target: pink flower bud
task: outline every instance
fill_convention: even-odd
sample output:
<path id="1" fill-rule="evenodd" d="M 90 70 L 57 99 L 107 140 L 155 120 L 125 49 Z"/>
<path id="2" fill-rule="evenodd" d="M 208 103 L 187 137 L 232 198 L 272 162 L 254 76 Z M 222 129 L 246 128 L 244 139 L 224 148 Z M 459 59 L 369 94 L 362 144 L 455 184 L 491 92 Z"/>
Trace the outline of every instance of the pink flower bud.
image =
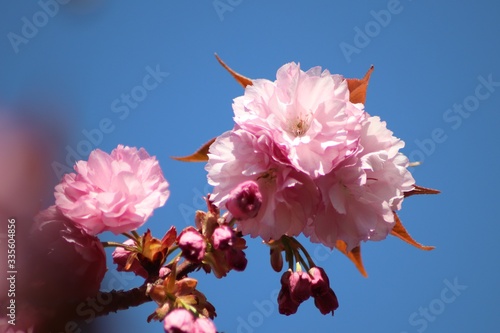
<path id="1" fill-rule="evenodd" d="M 315 305 L 320 311 L 323 315 L 325 315 L 331 312 L 333 316 L 335 310 L 338 308 L 339 304 L 336 296 L 334 292 L 330 287 L 327 292 L 321 295 L 316 296 L 314 299 L 315 299 Z"/>
<path id="2" fill-rule="evenodd" d="M 233 246 L 233 244 L 235 236 L 234 230 L 227 226 L 228 225 L 223 225 L 218 227 L 214 230 L 214 231 L 212 236 L 214 248 L 218 250 L 226 250 Z"/>
<path id="3" fill-rule="evenodd" d="M 196 320 L 193 326 L 193 333 L 216 333 L 216 328 L 214 324 L 211 319 L 205 318 L 201 318 L 201 317 L 197 319 Z"/>
<path id="4" fill-rule="evenodd" d="M 325 293 L 330 289 L 329 280 L 329 279 L 324 270 L 320 267 L 312 267 L 309 271 L 309 272 L 312 276 L 311 283 L 311 288 L 312 296 L 315 297 L 321 295 Z"/>
<path id="5" fill-rule="evenodd" d="M 282 314 L 289 316 L 287 315 L 295 314 L 297 311 L 300 304 L 300 303 L 295 301 L 291 296 L 290 294 L 290 290 L 286 286 L 282 286 L 282 288 L 279 293 L 277 302 L 278 300 L 279 313 Z"/>
<path id="6" fill-rule="evenodd" d="M 200 262 L 204 258 L 206 251 L 206 243 L 204 238 L 199 232 L 199 231 L 192 227 L 188 227 L 184 229 L 178 237 L 177 240 L 179 246 L 182 251 L 182 255 L 188 260 L 194 262 Z"/>
<path id="7" fill-rule="evenodd" d="M 241 271 L 245 270 L 248 261 L 247 261 L 245 253 L 241 250 L 231 248 L 226 251 L 226 254 L 229 266 L 236 271 Z"/>
<path id="8" fill-rule="evenodd" d="M 280 314 L 289 315 L 296 313 L 300 304 L 300 303 L 295 300 L 291 297 L 290 288 L 290 278 L 292 274 L 292 270 L 287 270 L 282 276 L 280 281 L 282 286 L 277 299 Z"/>
<path id="9" fill-rule="evenodd" d="M 164 328 L 166 333 L 191 333 L 195 331 L 193 329 L 194 325 L 195 319 L 192 313 L 185 309 L 175 309 L 168 313 L 164 320 Z"/>
<path id="10" fill-rule="evenodd" d="M 293 272 L 290 276 L 290 283 L 289 281 L 290 289 L 290 293 L 292 298 L 299 303 L 300 303 L 308 299 L 311 295 L 311 281 L 309 275 L 305 272 L 301 271 L 299 272 Z"/>
<path id="11" fill-rule="evenodd" d="M 260 192 L 259 187 L 257 183 L 253 181 L 246 181 L 237 186 L 231 193 L 226 203 L 226 207 L 233 217 L 240 220 L 243 220 L 256 217 L 262 204 L 262 196 Z"/>
<path id="12" fill-rule="evenodd" d="M 133 260 L 131 265 L 128 270 L 125 267 L 130 256 L 131 252 L 122 247 L 118 247 L 112 252 L 113 261 L 117 266 L 117 271 L 130 271 L 139 276 L 146 278 L 148 277 L 148 273 L 141 264 L 137 258 Z M 129 246 L 134 246 L 135 244 L 132 239 L 129 239 L 122 244 Z"/>

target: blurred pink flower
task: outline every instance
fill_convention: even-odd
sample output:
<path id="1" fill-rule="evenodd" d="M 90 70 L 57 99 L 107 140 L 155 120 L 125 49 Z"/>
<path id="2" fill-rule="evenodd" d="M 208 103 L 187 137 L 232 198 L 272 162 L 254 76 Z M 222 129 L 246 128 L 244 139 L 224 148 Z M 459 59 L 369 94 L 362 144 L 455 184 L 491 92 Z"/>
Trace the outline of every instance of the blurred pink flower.
<path id="1" fill-rule="evenodd" d="M 122 247 L 116 247 L 112 254 L 113 261 L 117 266 L 117 271 L 131 271 L 138 276 L 145 278 L 147 278 L 149 275 L 145 268 L 141 264 L 136 256 L 132 262 L 131 267 L 127 270 L 125 268 L 126 264 L 131 254 L 131 252 Z M 134 240 L 129 239 L 122 243 L 128 246 L 135 246 Z"/>
<path id="2" fill-rule="evenodd" d="M 319 200 L 319 193 L 312 179 L 307 175 L 297 170 L 292 166 L 283 152 L 267 135 L 255 135 L 245 130 L 236 128 L 221 135 L 211 146 L 209 152 L 209 160 L 206 166 L 209 184 L 215 187 L 211 198 L 217 206 L 224 207 L 232 195 L 233 190 L 246 181 L 253 181 L 257 183 L 262 197 L 262 204 L 256 216 L 245 220 L 237 221 L 238 229 L 245 234 L 249 234 L 253 237 L 259 236 L 266 240 L 278 239 L 285 234 L 292 236 L 300 234 L 308 221 L 313 215 Z"/>
<path id="3" fill-rule="evenodd" d="M 54 205 L 36 215 L 36 223 L 30 237 L 30 247 L 31 255 L 29 265 L 24 268 L 29 278 L 24 290 L 29 301 L 35 304 L 43 305 L 43 309 L 53 309 L 84 300 L 88 297 L 94 297 L 98 292 L 106 271 L 106 257 L 104 249 L 98 238 L 88 234 L 61 214 Z"/>
<path id="4" fill-rule="evenodd" d="M 168 313 L 164 320 L 164 329 L 166 333 L 216 333 L 216 327 L 210 319 L 203 317 L 196 318 L 191 312 L 185 309 L 179 308 L 175 309 Z"/>
<path id="5" fill-rule="evenodd" d="M 233 106 L 236 124 L 242 128 L 254 134 L 261 133 L 271 138 L 287 157 L 295 168 L 314 178 L 328 173 L 337 165 L 357 150 L 361 122 L 365 116 L 362 103 L 354 104 L 349 101 L 350 94 L 346 80 L 340 75 L 331 75 L 328 70 L 321 71 L 321 67 L 314 67 L 305 72 L 300 69 L 300 65 L 295 63 L 287 63 L 277 71 L 277 78 L 274 82 L 264 79 L 254 80 L 252 85 L 246 87 L 244 95 L 235 99 Z"/>
<path id="6" fill-rule="evenodd" d="M 216 333 L 216 328 L 213 322 L 213 321 L 208 318 L 207 318 L 199 317 L 201 318 L 197 318 L 193 326 L 193 333 Z"/>
<path id="7" fill-rule="evenodd" d="M 178 308 L 180 309 L 175 309 L 168 313 L 164 320 L 164 329 L 166 333 L 192 333 L 194 330 L 194 326 L 195 318 L 189 310 Z"/>
<path id="8" fill-rule="evenodd" d="M 168 184 L 163 175 L 158 162 L 155 157 L 151 157 L 144 149 L 138 149 L 120 145 L 109 154 L 97 149 L 90 154 L 88 161 L 78 161 L 75 167 L 76 173 L 66 174 L 60 184 L 56 186 L 55 191 L 56 204 L 65 216 L 82 226 L 88 233 L 96 235 L 107 230 L 117 234 L 130 231 L 138 228 L 152 215 L 153 210 L 164 205 L 169 195 Z"/>
<path id="9" fill-rule="evenodd" d="M 408 163 L 408 158 L 397 151 L 405 145 L 402 141 L 393 136 L 391 131 L 386 128 L 386 123 L 380 121 L 380 117 L 370 117 L 364 121 L 360 139 L 360 147 L 356 153 L 337 167 L 330 173 L 315 180 L 322 195 L 323 201 L 315 219 L 309 223 L 304 232 L 312 241 L 319 242 L 332 248 L 339 239 L 346 242 L 349 250 L 359 245 L 361 241 L 371 240 L 375 241 L 385 239 L 394 226 L 394 216 L 393 212 L 400 209 L 404 196 L 404 192 L 413 190 L 414 180 L 411 174 L 407 169 Z"/>

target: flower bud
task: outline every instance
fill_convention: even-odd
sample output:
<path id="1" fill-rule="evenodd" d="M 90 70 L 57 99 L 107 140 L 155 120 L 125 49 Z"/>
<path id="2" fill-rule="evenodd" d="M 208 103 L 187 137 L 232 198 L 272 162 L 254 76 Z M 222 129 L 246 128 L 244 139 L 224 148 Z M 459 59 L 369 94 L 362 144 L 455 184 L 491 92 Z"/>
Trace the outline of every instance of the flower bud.
<path id="1" fill-rule="evenodd" d="M 312 267 L 309 271 L 312 277 L 311 280 L 311 288 L 312 296 L 315 297 L 323 294 L 327 292 L 330 287 L 329 283 L 329 279 L 324 270 L 320 267 Z"/>
<path id="2" fill-rule="evenodd" d="M 260 192 L 259 187 L 257 183 L 253 181 L 247 181 L 242 183 L 238 186 L 231 192 L 227 202 L 226 203 L 226 207 L 233 217 L 240 220 L 244 220 L 255 217 L 257 215 L 262 204 L 262 196 Z"/>
<path id="3" fill-rule="evenodd" d="M 180 333 L 192 333 L 195 319 L 192 313 L 185 309 L 179 309 L 175 309 L 168 313 L 163 322 L 165 331 L 167 333 L 173 333 L 171 332 Z"/>
<path id="4" fill-rule="evenodd" d="M 295 314 L 297 311 L 300 304 L 300 303 L 295 301 L 291 296 L 290 291 L 287 286 L 282 286 L 282 287 L 279 293 L 277 303 L 278 301 L 279 313 L 282 314 L 289 316 L 287 315 Z"/>
<path id="5" fill-rule="evenodd" d="M 196 229 L 192 227 L 188 227 L 181 232 L 177 239 L 178 244 L 183 256 L 188 260 L 194 262 L 200 262 L 204 258 L 206 251 L 206 243 L 204 237 Z"/>
<path id="6" fill-rule="evenodd" d="M 282 251 L 279 247 L 274 247 L 270 249 L 270 260 L 272 268 L 277 272 L 281 271 L 283 267 L 283 260 Z"/>
<path id="7" fill-rule="evenodd" d="M 122 247 L 117 247 L 112 254 L 113 261 L 117 266 L 117 271 L 130 271 L 139 276 L 146 278 L 148 277 L 148 272 L 144 268 L 136 257 L 132 260 L 130 267 L 126 267 L 129 258 L 132 254 L 131 252 Z M 129 246 L 134 246 L 135 242 L 131 239 L 129 239 L 122 244 Z"/>
<path id="8" fill-rule="evenodd" d="M 230 249 L 226 251 L 227 261 L 231 268 L 237 271 L 241 271 L 245 270 L 248 261 L 247 261 L 245 253 L 241 250 L 230 248 Z"/>
<path id="9" fill-rule="evenodd" d="M 218 227 L 214 230 L 212 237 L 213 243 L 214 248 L 218 250 L 226 250 L 233 246 L 233 244 L 235 236 L 234 230 L 227 226 L 227 225 L 223 225 Z"/>
<path id="10" fill-rule="evenodd" d="M 315 297 L 315 305 L 320 311 L 323 315 L 325 315 L 331 312 L 333 316 L 335 310 L 338 308 L 339 304 L 336 296 L 334 292 L 330 287 L 327 292 L 321 295 Z"/>
<path id="11" fill-rule="evenodd" d="M 290 294 L 293 299 L 299 303 L 300 303 L 308 299 L 311 295 L 311 281 L 308 273 L 302 271 L 298 271 L 292 273 L 289 278 L 290 280 L 289 284 L 290 286 Z"/>
<path id="12" fill-rule="evenodd" d="M 214 324 L 210 319 L 202 317 L 198 318 L 197 318 L 193 326 L 193 333 L 216 333 L 216 328 Z"/>

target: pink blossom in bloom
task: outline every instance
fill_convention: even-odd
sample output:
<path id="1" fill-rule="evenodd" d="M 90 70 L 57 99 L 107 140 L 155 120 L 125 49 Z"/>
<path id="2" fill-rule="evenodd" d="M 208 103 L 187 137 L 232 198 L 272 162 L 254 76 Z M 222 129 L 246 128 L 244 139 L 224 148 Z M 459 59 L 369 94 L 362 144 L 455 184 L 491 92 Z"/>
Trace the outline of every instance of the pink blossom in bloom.
<path id="1" fill-rule="evenodd" d="M 143 149 L 137 149 L 120 145 L 109 154 L 97 149 L 91 152 L 88 161 L 77 161 L 75 168 L 76 173 L 66 174 L 60 184 L 56 186 L 55 191 L 56 204 L 65 216 L 81 226 L 89 233 L 94 235 L 106 231 L 110 231 L 116 234 L 130 231 L 142 226 L 152 214 L 154 209 L 163 206 L 169 196 L 168 183 L 165 179 L 156 158 L 151 156 Z"/>
<path id="2" fill-rule="evenodd" d="M 332 169 L 357 150 L 361 122 L 365 116 L 362 104 L 354 104 L 349 101 L 350 94 L 346 80 L 340 75 L 333 75 L 327 70 L 321 71 L 321 67 L 314 67 L 305 72 L 300 69 L 300 65 L 295 63 L 287 63 L 277 71 L 277 78 L 274 82 L 264 79 L 254 80 L 252 85 L 246 87 L 244 95 L 234 100 L 233 108 L 235 116 L 234 120 L 238 126 L 254 134 L 261 133 L 271 138 L 287 157 L 295 168 L 314 178 L 329 173 Z"/>
<path id="3" fill-rule="evenodd" d="M 314 220 L 309 223 L 304 232 L 312 240 L 333 248 L 339 239 L 346 242 L 349 250 L 359 245 L 361 241 L 385 239 L 394 226 L 394 216 L 393 212 L 400 209 L 404 197 L 404 193 L 413 189 L 414 180 L 408 169 L 408 158 L 397 151 L 405 145 L 402 141 L 393 136 L 391 131 L 386 128 L 385 122 L 381 122 L 379 117 L 369 117 L 363 123 L 360 139 L 360 146 L 357 152 L 338 166 L 330 173 L 315 180 L 322 195 L 323 201 Z"/>
<path id="4" fill-rule="evenodd" d="M 217 206 L 224 207 L 231 197 L 233 190 L 246 181 L 252 181 L 257 183 L 262 197 L 262 204 L 256 216 L 251 218 L 237 221 L 238 228 L 244 234 L 249 234 L 253 237 L 259 236 L 266 240 L 278 239 L 285 234 L 292 236 L 300 234 L 308 221 L 313 215 L 319 202 L 319 193 L 312 179 L 302 172 L 297 171 L 291 164 L 281 148 L 275 144 L 267 135 L 255 135 L 245 130 L 236 128 L 219 136 L 211 146 L 209 152 L 209 160 L 206 166 L 209 184 L 215 186 L 211 198 Z"/>
<path id="5" fill-rule="evenodd" d="M 187 259 L 193 262 L 200 262 L 204 258 L 206 251 L 206 243 L 205 238 L 201 235 L 199 231 L 192 227 L 188 227 L 179 234 L 177 240 L 178 244 L 183 256 Z"/>
<path id="6" fill-rule="evenodd" d="M 113 261 L 117 266 L 117 271 L 130 271 L 137 275 L 142 277 L 147 278 L 149 274 L 136 257 L 132 262 L 131 267 L 127 270 L 124 268 L 131 254 L 131 252 L 122 247 L 116 247 L 112 254 Z M 134 240 L 129 239 L 122 243 L 128 246 L 135 246 Z"/>
<path id="7" fill-rule="evenodd" d="M 254 181 L 247 181 L 237 186 L 231 193 L 226 203 L 226 207 L 233 217 L 240 220 L 245 220 L 256 216 L 262 204 L 262 196 L 259 190 L 258 184 Z"/>

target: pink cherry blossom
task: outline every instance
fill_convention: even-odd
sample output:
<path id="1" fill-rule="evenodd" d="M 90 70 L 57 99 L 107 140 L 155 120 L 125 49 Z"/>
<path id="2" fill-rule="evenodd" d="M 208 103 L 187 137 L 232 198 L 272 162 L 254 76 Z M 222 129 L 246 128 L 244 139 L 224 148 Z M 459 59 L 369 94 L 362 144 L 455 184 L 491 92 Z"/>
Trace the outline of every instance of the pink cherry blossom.
<path id="1" fill-rule="evenodd" d="M 78 161 L 75 167 L 76 173 L 66 174 L 60 184 L 56 186 L 55 191 L 56 204 L 65 216 L 82 226 L 89 233 L 94 235 L 106 231 L 110 231 L 116 234 L 130 231 L 139 228 L 153 214 L 153 210 L 164 205 L 169 196 L 168 183 L 165 179 L 156 158 L 151 156 L 143 149 L 137 149 L 120 145 L 109 154 L 97 149 L 90 154 L 88 161 Z"/>
<path id="2" fill-rule="evenodd" d="M 349 250 L 357 246 L 361 241 L 385 239 L 394 226 L 394 216 L 393 212 L 400 209 L 406 191 L 413 189 L 414 180 L 407 168 L 408 164 L 407 157 L 398 152 L 405 144 L 392 135 L 391 131 L 386 128 L 385 122 L 381 122 L 379 117 L 370 117 L 364 121 L 360 139 L 360 147 L 356 153 L 338 166 L 330 173 L 315 180 L 322 195 L 323 202 L 314 220 L 309 223 L 304 233 L 311 237 L 311 241 L 320 242 L 332 248 L 339 239 L 346 242 Z"/>
<path id="3" fill-rule="evenodd" d="M 215 186 L 211 199 L 220 207 L 224 207 L 229 199 L 234 188 L 243 183 L 250 180 L 257 184 L 262 197 L 262 204 L 256 216 L 242 221 L 237 221 L 238 228 L 245 234 L 249 234 L 253 237 L 259 236 L 266 240 L 278 239 L 285 234 L 292 236 L 300 234 L 307 223 L 308 219 L 312 217 L 319 202 L 319 193 L 311 178 L 306 174 L 295 169 L 284 154 L 282 148 L 278 147 L 267 135 L 255 135 L 245 130 L 236 128 L 221 135 L 211 146 L 209 152 L 209 160 L 206 167 L 209 184 Z"/>
<path id="4" fill-rule="evenodd" d="M 347 81 L 340 75 L 331 75 L 328 69 L 322 72 L 320 67 L 315 67 L 305 72 L 300 69 L 300 65 L 295 63 L 287 63 L 277 71 L 277 78 L 274 82 L 264 79 L 254 80 L 252 85 L 246 87 L 244 95 L 234 100 L 233 108 L 235 116 L 234 120 L 238 126 L 253 133 L 263 133 L 272 139 L 288 158 L 293 166 L 314 178 L 328 173 L 337 165 L 357 150 L 361 122 L 365 115 L 362 104 L 354 104 L 349 101 L 349 92 Z"/>

